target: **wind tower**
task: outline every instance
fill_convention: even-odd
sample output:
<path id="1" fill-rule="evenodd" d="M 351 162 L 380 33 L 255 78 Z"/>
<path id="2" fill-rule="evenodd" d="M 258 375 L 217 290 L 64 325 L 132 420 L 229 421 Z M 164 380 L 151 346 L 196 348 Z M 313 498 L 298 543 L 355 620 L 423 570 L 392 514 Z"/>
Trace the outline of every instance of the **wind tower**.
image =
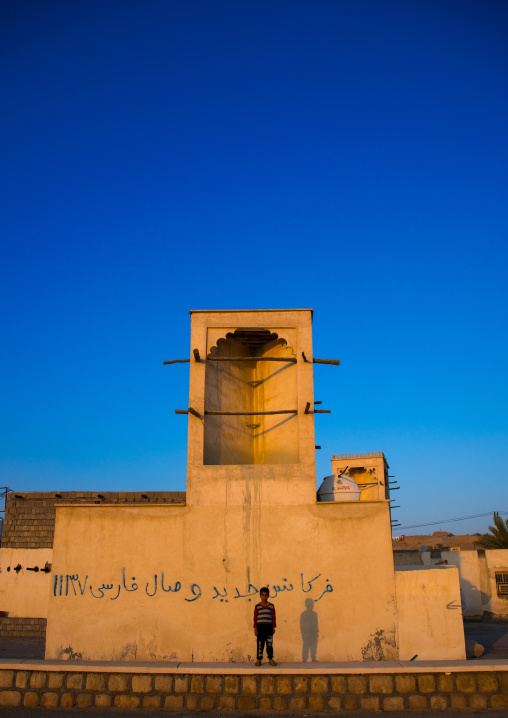
<path id="1" fill-rule="evenodd" d="M 312 309 L 291 310 L 191 311 L 191 345 L 189 409 L 176 412 L 188 414 L 187 505 L 289 505 L 314 503 L 316 490 L 314 413 L 324 411 L 314 409 L 313 386 Z"/>

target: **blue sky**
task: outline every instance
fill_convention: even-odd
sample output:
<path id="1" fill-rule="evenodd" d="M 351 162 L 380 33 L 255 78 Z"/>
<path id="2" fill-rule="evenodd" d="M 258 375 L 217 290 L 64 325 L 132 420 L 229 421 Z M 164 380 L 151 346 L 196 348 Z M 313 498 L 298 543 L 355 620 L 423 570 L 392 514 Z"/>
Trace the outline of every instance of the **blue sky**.
<path id="1" fill-rule="evenodd" d="M 181 490 L 185 489 L 186 419 L 172 412 L 187 406 L 188 366 L 164 367 L 161 361 L 189 354 L 189 308 L 314 307 L 314 356 L 342 359 L 340 368 L 315 366 L 315 397 L 334 413 L 317 417 L 318 480 L 329 473 L 332 453 L 383 450 L 402 489 L 395 495 L 401 507 L 395 514 L 403 526 L 507 509 L 507 359 L 506 310 L 508 147 L 508 7 L 505 2 L 292 0 L 244 2 L 174 1 L 18 1 L 0 7 L 0 46 L 2 162 L 0 208 L 2 240 L 1 284 L 2 380 L 0 483 L 16 490 Z M 457 533 L 486 530 L 489 517 L 431 527 Z"/>

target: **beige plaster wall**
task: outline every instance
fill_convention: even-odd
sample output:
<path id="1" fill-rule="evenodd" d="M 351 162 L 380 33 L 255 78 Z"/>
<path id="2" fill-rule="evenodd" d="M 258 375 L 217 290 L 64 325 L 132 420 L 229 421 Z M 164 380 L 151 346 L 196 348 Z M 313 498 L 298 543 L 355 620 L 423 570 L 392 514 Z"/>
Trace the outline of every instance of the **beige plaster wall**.
<path id="1" fill-rule="evenodd" d="M 242 505 L 249 500 L 250 482 L 255 481 L 260 492 L 260 501 L 265 504 L 282 505 L 311 504 L 316 499 L 314 415 L 305 413 L 306 402 L 313 403 L 312 309 L 301 310 L 247 311 L 191 311 L 191 352 L 197 348 L 202 361 L 190 361 L 189 405 L 201 416 L 188 415 L 187 503 L 194 506 L 223 505 Z M 298 361 L 288 369 L 284 364 L 276 369 L 268 363 L 258 370 L 263 380 L 262 399 L 264 410 L 298 409 L 297 419 L 288 419 L 285 415 L 265 421 L 271 432 L 264 451 L 263 463 L 210 465 L 205 463 L 205 403 L 206 394 L 205 383 L 207 371 L 218 371 L 207 367 L 206 356 L 227 333 L 246 327 L 267 329 L 274 332 L 288 344 Z M 246 381 L 245 370 L 238 369 L 237 376 L 231 376 L 231 382 Z M 291 449 L 285 456 L 284 444 L 289 433 Z M 226 402 L 231 398 L 231 387 L 225 391 Z M 231 431 L 236 431 L 235 421 L 230 421 Z M 248 482 L 237 480 L 244 475 Z M 246 395 L 246 411 L 250 402 Z M 278 430 L 274 428 L 279 421 L 281 426 Z M 302 351 L 309 361 L 303 361 Z M 293 457 L 298 457 L 295 463 L 291 463 Z"/>
<path id="2" fill-rule="evenodd" d="M 454 567 L 443 566 L 434 568 L 397 567 L 395 572 L 399 636 L 399 660 L 410 660 L 416 654 L 419 660 L 465 660 L 465 643 L 461 608 L 458 570 Z"/>
<path id="3" fill-rule="evenodd" d="M 488 576 L 491 600 L 491 612 L 496 616 L 508 618 L 508 596 L 498 596 L 495 577 L 495 573 L 508 573 L 508 549 L 500 549 L 498 550 L 486 550 L 485 553 L 488 569 Z"/>
<path id="4" fill-rule="evenodd" d="M 1 548 L 0 553 L 0 610 L 7 611 L 10 617 L 41 618 L 46 618 L 48 613 L 48 604 L 51 579 L 51 575 L 43 572 L 28 571 L 26 567 L 35 567 L 44 568 L 46 562 L 52 563 L 52 549 L 17 549 Z M 19 563 L 22 567 L 18 573 L 13 570 Z"/>
<path id="5" fill-rule="evenodd" d="M 480 564 L 477 551 L 442 551 L 441 556 L 442 560 L 446 560 L 449 565 L 456 566 L 459 572 L 460 588 L 462 592 L 465 603 L 463 610 L 463 615 L 468 618 L 477 617 L 481 618 L 484 611 L 490 611 L 490 596 L 489 592 L 482 591 L 480 575 Z M 430 556 L 430 552 L 426 554 Z"/>
<path id="6" fill-rule="evenodd" d="M 104 660 L 250 661 L 256 653 L 252 617 L 260 586 L 270 584 L 279 624 L 275 636 L 275 657 L 282 661 L 301 661 L 304 643 L 317 642 L 317 658 L 321 661 L 351 661 L 393 659 L 398 657 L 394 576 L 387 502 L 337 503 L 316 503 L 306 506 L 260 506 L 254 499 L 260 492 L 258 482 L 251 487 L 251 501 L 243 506 L 174 507 L 168 506 L 125 507 L 99 506 L 57 508 L 53 570 L 46 647 L 46 658 L 79 657 Z M 317 616 L 319 636 L 311 629 Z"/>
<path id="7" fill-rule="evenodd" d="M 497 596 L 496 573 L 508 573 L 508 550 L 503 548 L 498 550 L 475 551 L 443 551 L 441 558 L 458 567 L 460 578 L 460 584 L 466 603 L 463 616 L 470 617 L 481 617 L 484 612 L 492 613 L 496 616 L 506 618 L 508 614 L 508 596 Z"/>

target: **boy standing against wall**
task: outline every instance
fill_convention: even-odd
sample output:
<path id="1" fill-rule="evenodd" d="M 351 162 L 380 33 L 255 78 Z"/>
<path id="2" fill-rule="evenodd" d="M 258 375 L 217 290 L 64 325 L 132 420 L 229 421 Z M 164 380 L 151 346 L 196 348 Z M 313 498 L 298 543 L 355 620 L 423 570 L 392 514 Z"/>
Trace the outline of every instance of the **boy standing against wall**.
<path id="1" fill-rule="evenodd" d="M 273 658 L 273 636 L 276 626 L 276 618 L 274 605 L 268 601 L 269 591 L 267 587 L 260 588 L 260 602 L 255 606 L 254 613 L 254 632 L 257 638 L 257 659 L 255 663 L 256 666 L 261 665 L 265 643 L 266 643 L 266 650 L 270 665 L 277 665 Z"/>

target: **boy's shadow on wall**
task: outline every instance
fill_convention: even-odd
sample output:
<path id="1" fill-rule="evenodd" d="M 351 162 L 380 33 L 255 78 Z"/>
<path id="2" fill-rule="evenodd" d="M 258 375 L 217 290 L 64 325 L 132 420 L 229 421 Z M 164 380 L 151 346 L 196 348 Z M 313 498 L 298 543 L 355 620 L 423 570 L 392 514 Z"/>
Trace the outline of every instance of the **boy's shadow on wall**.
<path id="1" fill-rule="evenodd" d="M 317 662 L 317 647 L 319 631 L 317 612 L 313 611 L 314 603 L 313 599 L 307 598 L 305 601 L 306 610 L 300 615 L 300 628 L 303 642 L 302 649 L 302 661 L 306 663 L 310 652 L 311 662 Z"/>

